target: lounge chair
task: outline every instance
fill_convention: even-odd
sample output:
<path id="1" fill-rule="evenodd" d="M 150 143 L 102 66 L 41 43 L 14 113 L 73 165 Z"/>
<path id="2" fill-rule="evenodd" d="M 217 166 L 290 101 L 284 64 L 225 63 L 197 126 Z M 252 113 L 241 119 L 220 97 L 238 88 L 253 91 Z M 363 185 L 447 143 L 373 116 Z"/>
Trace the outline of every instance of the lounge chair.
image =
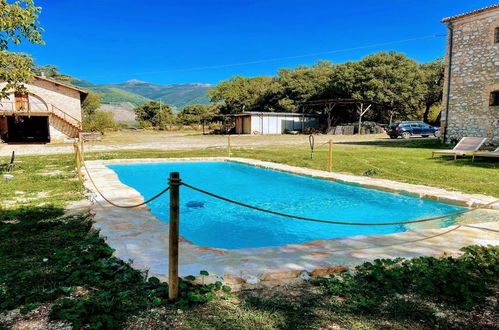
<path id="1" fill-rule="evenodd" d="M 0 164 L 0 169 L 5 169 L 8 171 L 6 172 L 11 172 L 13 170 L 14 166 L 15 157 L 15 153 L 13 150 L 11 157 L 10 163 Z"/>
<path id="2" fill-rule="evenodd" d="M 488 138 L 474 137 L 463 137 L 455 147 L 451 150 L 441 150 L 432 152 L 432 157 L 433 159 L 435 154 L 445 155 L 449 155 L 454 156 L 454 159 L 457 159 L 457 156 L 461 156 L 473 154 L 475 152 L 480 148 L 487 139 Z"/>
<path id="3" fill-rule="evenodd" d="M 474 158 L 477 157 L 486 157 L 495 158 L 499 158 L 499 147 L 494 150 L 495 151 L 489 152 L 477 152 L 473 153 L 472 157 L 472 161 L 474 161 Z"/>

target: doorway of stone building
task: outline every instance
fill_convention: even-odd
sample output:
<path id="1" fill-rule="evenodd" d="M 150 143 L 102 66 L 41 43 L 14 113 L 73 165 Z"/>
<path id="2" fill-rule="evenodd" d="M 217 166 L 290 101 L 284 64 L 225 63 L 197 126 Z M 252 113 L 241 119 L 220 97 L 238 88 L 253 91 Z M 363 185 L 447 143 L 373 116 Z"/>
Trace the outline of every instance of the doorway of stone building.
<path id="1" fill-rule="evenodd" d="M 7 143 L 14 143 L 39 142 L 45 143 L 50 142 L 49 123 L 49 116 L 9 116 L 7 119 Z"/>

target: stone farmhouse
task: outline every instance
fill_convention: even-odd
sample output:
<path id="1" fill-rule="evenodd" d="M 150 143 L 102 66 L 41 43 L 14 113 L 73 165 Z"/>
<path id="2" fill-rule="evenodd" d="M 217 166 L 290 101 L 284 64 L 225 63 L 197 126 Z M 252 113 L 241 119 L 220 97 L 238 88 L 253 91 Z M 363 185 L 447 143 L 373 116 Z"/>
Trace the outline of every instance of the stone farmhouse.
<path id="1" fill-rule="evenodd" d="M 443 23 L 447 24 L 448 30 L 446 57 L 446 66 L 443 105 L 441 120 L 442 137 L 445 143 L 452 143 L 464 136 L 489 137 L 488 144 L 499 145 L 499 3 L 491 6 L 443 19 Z"/>
<path id="2" fill-rule="evenodd" d="M 71 141 L 78 137 L 82 127 L 82 115 L 81 106 L 88 93 L 73 86 L 64 84 L 44 77 L 36 76 L 31 83 L 25 84 L 28 94 L 11 93 L 8 98 L 0 100 L 0 139 L 5 142 L 12 143 L 39 142 L 64 142 Z M 5 82 L 0 83 L 0 89 L 5 86 Z"/>

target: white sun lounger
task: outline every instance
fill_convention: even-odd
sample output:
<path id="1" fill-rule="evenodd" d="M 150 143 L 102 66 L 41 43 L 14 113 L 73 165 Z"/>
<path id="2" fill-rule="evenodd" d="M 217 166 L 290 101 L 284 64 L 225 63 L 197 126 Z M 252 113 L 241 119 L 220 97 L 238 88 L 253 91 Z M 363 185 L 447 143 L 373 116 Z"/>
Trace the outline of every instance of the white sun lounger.
<path id="1" fill-rule="evenodd" d="M 499 147 L 494 150 L 495 151 L 489 152 L 477 152 L 473 153 L 472 157 L 472 161 L 474 161 L 474 158 L 478 156 L 479 157 L 480 157 L 499 158 Z"/>
<path id="2" fill-rule="evenodd" d="M 446 155 L 454 156 L 454 159 L 457 159 L 457 156 L 461 156 L 473 154 L 475 152 L 480 148 L 487 139 L 488 138 L 476 137 L 463 137 L 455 147 L 451 150 L 440 150 L 432 152 L 432 158 L 434 158 L 435 154 L 439 154 L 443 156 Z"/>

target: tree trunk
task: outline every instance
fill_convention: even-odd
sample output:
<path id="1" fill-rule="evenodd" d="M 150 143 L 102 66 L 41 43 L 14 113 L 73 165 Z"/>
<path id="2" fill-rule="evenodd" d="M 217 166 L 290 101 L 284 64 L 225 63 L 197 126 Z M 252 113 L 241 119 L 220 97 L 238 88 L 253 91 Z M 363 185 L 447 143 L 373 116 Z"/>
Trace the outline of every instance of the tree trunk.
<path id="1" fill-rule="evenodd" d="M 423 121 L 426 123 L 428 123 L 428 119 L 431 107 L 431 104 L 426 104 L 425 111 L 423 115 Z"/>

